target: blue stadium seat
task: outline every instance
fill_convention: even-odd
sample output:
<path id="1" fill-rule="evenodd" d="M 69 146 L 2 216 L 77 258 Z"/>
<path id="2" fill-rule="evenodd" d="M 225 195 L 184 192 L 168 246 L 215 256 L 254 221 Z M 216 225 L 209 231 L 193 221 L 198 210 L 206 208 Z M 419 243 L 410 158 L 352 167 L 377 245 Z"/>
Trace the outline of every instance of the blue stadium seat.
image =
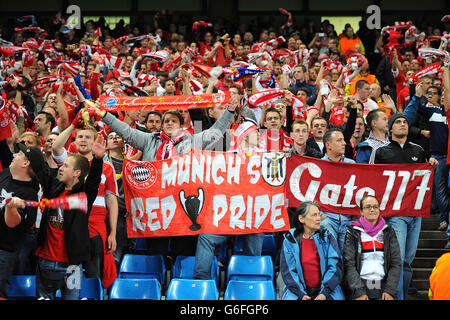
<path id="1" fill-rule="evenodd" d="M 157 279 L 125 279 L 117 278 L 111 287 L 110 296 L 109 300 L 161 300 L 161 289 Z"/>
<path id="2" fill-rule="evenodd" d="M 134 247 L 134 252 L 137 254 L 145 254 L 149 251 L 149 247 L 148 247 L 146 238 L 144 237 L 142 238 L 135 238 Z"/>
<path id="3" fill-rule="evenodd" d="M 186 279 L 172 279 L 169 285 L 166 296 L 166 300 L 219 300 L 219 293 L 216 284 L 215 280 L 208 280 Z"/>
<path id="4" fill-rule="evenodd" d="M 272 257 L 273 262 L 277 261 L 276 260 L 277 250 L 276 246 L 275 237 L 272 235 L 266 234 L 264 237 L 262 251 L 261 255 L 267 255 Z"/>
<path id="5" fill-rule="evenodd" d="M 118 278 L 141 279 L 156 278 L 162 286 L 165 282 L 165 274 L 166 270 L 164 262 L 162 255 L 147 255 L 125 254 L 121 263 Z"/>
<path id="6" fill-rule="evenodd" d="M 10 284 L 8 290 L 8 299 L 14 300 L 31 299 L 36 299 L 36 275 L 14 275 L 10 277 Z"/>
<path id="7" fill-rule="evenodd" d="M 274 236 L 271 234 L 266 234 L 264 235 L 262 251 L 261 255 L 268 255 L 272 257 L 273 261 L 275 261 L 277 252 L 276 251 L 276 244 Z M 235 241 L 233 247 L 233 254 L 236 255 L 242 255 L 244 254 L 243 243 L 243 237 L 241 236 L 236 236 Z"/>
<path id="8" fill-rule="evenodd" d="M 194 268 L 195 262 L 195 256 L 178 256 L 175 261 L 173 268 L 172 277 L 174 279 L 193 279 Z M 217 284 L 219 277 L 219 267 L 216 256 L 214 256 L 212 265 L 211 270 L 211 277 Z"/>
<path id="9" fill-rule="evenodd" d="M 234 240 L 233 247 L 233 255 L 242 255 L 244 254 L 243 245 L 243 238 L 244 237 L 237 235 Z"/>
<path id="10" fill-rule="evenodd" d="M 273 262 L 271 256 L 255 256 L 233 255 L 230 259 L 227 270 L 227 282 L 231 280 L 266 280 L 273 281 Z"/>
<path id="11" fill-rule="evenodd" d="M 81 282 L 80 299 L 97 300 L 103 300 L 103 289 L 100 278 L 87 278 L 83 277 Z"/>
<path id="12" fill-rule="evenodd" d="M 276 300 L 276 295 L 274 286 L 272 281 L 242 281 L 232 280 L 228 282 L 224 297 L 224 300 Z"/>

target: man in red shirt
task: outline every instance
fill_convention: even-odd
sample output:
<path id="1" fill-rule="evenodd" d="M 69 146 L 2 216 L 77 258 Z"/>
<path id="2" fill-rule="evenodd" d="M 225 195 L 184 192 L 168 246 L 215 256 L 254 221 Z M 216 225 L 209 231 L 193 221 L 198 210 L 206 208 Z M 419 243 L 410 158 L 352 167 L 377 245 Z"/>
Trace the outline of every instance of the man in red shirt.
<path id="1" fill-rule="evenodd" d="M 105 150 L 103 137 L 99 135 L 92 148 L 94 154 L 91 166 L 86 158 L 78 154 L 71 154 L 64 161 L 58 172 L 57 179 L 50 174 L 48 166 L 38 172 L 37 177 L 43 189 L 43 198 L 50 199 L 70 194 L 86 193 L 88 204 L 87 213 L 76 209 L 58 209 L 46 208 L 43 213 L 37 241 L 38 244 L 36 254 L 39 258 L 36 279 L 37 293 L 40 299 L 55 299 L 56 291 L 60 289 L 64 300 L 76 300 L 80 299 L 81 264 L 90 257 L 89 242 L 88 216 L 94 202 L 99 185 L 103 161 L 103 155 Z"/>
<path id="2" fill-rule="evenodd" d="M 86 277 L 101 277 L 103 288 L 109 288 L 117 276 L 117 272 L 112 252 L 116 249 L 116 230 L 118 215 L 118 204 L 117 200 L 118 192 L 114 169 L 111 163 L 104 161 L 102 172 L 101 179 L 96 198 L 89 216 L 89 233 L 91 241 L 91 260 L 85 263 L 86 273 Z M 93 146 L 97 133 L 94 128 L 81 128 L 76 130 L 75 139 L 75 143 L 78 153 L 84 156 L 90 161 L 93 159 Z M 67 151 L 63 148 L 75 127 L 72 123 L 67 129 L 63 131 L 53 143 L 53 157 L 59 162 L 67 157 Z M 110 230 L 108 235 L 105 221 L 108 216 Z"/>

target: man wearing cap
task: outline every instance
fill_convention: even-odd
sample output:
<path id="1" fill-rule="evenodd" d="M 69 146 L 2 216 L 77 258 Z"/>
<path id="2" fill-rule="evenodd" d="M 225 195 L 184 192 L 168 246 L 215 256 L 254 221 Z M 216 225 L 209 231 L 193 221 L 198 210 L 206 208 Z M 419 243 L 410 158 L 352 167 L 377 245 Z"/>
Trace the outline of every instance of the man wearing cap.
<path id="1" fill-rule="evenodd" d="M 38 201 L 39 184 L 35 178 L 35 172 L 38 172 L 44 165 L 45 161 L 42 153 L 37 147 L 27 147 L 21 143 L 15 144 L 15 152 L 12 158 L 6 159 L 11 153 L 4 139 L 0 143 L 0 152 L 3 166 L 5 160 L 10 162 L 9 167 L 2 170 L 0 174 L 1 208 L 0 211 L 0 298 L 6 299 L 8 293 L 9 279 L 13 272 L 15 263 L 18 257 L 18 254 L 24 242 L 28 229 L 34 224 L 37 213 L 37 208 L 26 207 L 23 200 L 29 200 Z M 8 194 L 13 198 L 5 205 L 5 198 Z"/>
<path id="2" fill-rule="evenodd" d="M 409 128 L 407 118 L 401 113 L 396 113 L 389 118 L 388 124 L 388 128 L 391 134 L 390 143 L 377 149 L 375 153 L 374 164 L 380 164 L 423 163 L 427 161 L 425 153 L 422 147 L 409 141 L 408 136 Z M 412 276 L 411 264 L 414 259 L 418 243 L 422 218 L 420 217 L 412 217 L 394 216 L 396 217 L 387 218 L 387 222 L 394 228 L 400 246 L 402 262 L 402 276 L 401 274 L 398 290 L 398 300 L 406 300 L 409 286 Z M 429 162 L 435 167 L 438 163 L 436 159 L 430 158 Z"/>

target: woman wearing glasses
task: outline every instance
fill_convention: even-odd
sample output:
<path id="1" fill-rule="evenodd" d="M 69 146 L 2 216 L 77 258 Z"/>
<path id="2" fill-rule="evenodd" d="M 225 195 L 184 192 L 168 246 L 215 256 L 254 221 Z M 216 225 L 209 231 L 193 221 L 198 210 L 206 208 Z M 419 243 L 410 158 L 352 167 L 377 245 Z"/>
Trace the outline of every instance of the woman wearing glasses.
<path id="1" fill-rule="evenodd" d="M 380 214 L 379 200 L 376 197 L 369 195 L 362 198 L 360 202 L 360 209 L 361 217 L 348 226 L 346 235 L 343 255 L 344 261 L 344 281 L 345 285 L 348 290 L 348 298 L 359 300 L 391 300 L 395 299 L 401 272 L 401 261 L 400 250 L 396 235 L 393 229 L 388 225 Z"/>

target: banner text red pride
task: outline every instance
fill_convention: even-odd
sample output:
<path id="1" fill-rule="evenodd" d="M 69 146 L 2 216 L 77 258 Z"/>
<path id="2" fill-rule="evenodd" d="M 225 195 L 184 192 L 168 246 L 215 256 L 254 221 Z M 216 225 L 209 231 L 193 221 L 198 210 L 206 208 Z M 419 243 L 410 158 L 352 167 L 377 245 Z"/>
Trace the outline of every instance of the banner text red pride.
<path id="1" fill-rule="evenodd" d="M 179 236 L 203 233 L 220 234 L 241 234 L 282 231 L 290 228 L 285 203 L 286 156 L 282 153 L 256 153 L 251 155 L 205 151 L 196 151 L 189 154 L 178 156 L 163 161 L 146 162 L 125 160 L 123 167 L 124 187 L 127 210 L 130 214 L 127 221 L 128 237 Z"/>

